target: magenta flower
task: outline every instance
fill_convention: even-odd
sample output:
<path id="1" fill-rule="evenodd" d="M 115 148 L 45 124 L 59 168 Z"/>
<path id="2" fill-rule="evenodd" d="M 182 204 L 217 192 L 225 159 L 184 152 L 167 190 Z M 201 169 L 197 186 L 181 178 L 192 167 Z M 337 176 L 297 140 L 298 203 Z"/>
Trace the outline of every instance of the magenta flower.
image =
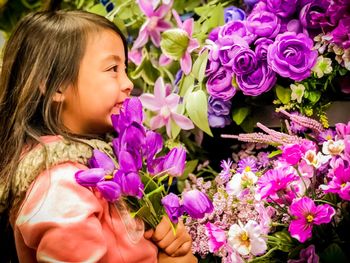
<path id="1" fill-rule="evenodd" d="M 315 251 L 315 246 L 313 245 L 311 245 L 306 248 L 301 250 L 300 253 L 300 259 L 295 260 L 295 259 L 288 260 L 288 262 L 286 263 L 319 263 L 319 258 Z"/>
<path id="2" fill-rule="evenodd" d="M 147 17 L 146 22 L 141 26 L 139 34 L 133 45 L 132 50 L 138 49 L 146 44 L 150 38 L 153 43 L 156 47 L 160 47 L 161 33 L 167 29 L 171 28 L 171 24 L 163 19 L 170 9 L 172 5 L 172 0 L 169 4 L 165 5 L 164 4 L 160 6 L 155 11 L 153 6 L 152 1 L 146 0 L 137 0 L 138 4 L 141 10 Z"/>
<path id="3" fill-rule="evenodd" d="M 178 196 L 173 193 L 171 193 L 162 198 L 161 202 L 164 207 L 167 214 L 172 222 L 176 224 L 177 222 L 178 224 L 178 219 L 183 213 L 184 212 L 183 207 L 180 203 L 180 200 Z"/>
<path id="4" fill-rule="evenodd" d="M 285 161 L 291 165 L 295 165 L 300 161 L 303 156 L 303 150 L 300 144 L 289 144 L 282 147 L 282 156 Z"/>
<path id="5" fill-rule="evenodd" d="M 217 252 L 220 248 L 226 244 L 227 240 L 225 231 L 221 229 L 215 225 L 209 222 L 205 224 L 206 232 L 207 235 L 209 239 L 208 240 L 209 250 L 212 254 L 213 253 Z"/>
<path id="6" fill-rule="evenodd" d="M 293 191 L 289 191 L 288 188 L 291 182 L 298 181 L 299 177 L 289 169 L 285 168 L 274 168 L 276 169 L 271 169 L 267 171 L 264 175 L 259 178 L 257 182 L 257 199 L 264 199 L 268 197 L 276 201 L 281 201 L 277 193 L 281 193 L 288 202 L 292 196 L 287 195 L 293 193 Z"/>
<path id="7" fill-rule="evenodd" d="M 182 175 L 184 171 L 185 167 L 186 157 L 186 150 L 182 147 L 175 147 L 164 157 L 163 170 L 166 171 L 170 175 L 174 177 L 178 177 Z"/>
<path id="8" fill-rule="evenodd" d="M 212 201 L 210 200 L 206 194 L 198 190 L 194 189 L 183 193 L 183 205 L 185 210 L 189 215 L 189 216 L 194 218 L 197 219 L 203 218 L 206 213 L 210 213 L 213 212 L 214 208 Z"/>
<path id="9" fill-rule="evenodd" d="M 303 243 L 312 236 L 312 231 L 313 225 L 318 225 L 330 222 L 332 217 L 335 215 L 335 209 L 328 204 L 320 205 L 316 206 L 313 200 L 307 197 L 304 197 L 300 199 L 293 202 L 290 207 L 290 214 L 296 218 L 291 221 L 289 227 L 289 231 L 292 237 Z"/>
<path id="10" fill-rule="evenodd" d="M 150 124 L 152 130 L 157 129 L 161 127 L 166 126 L 166 130 L 169 137 L 171 137 L 171 126 L 172 121 L 176 123 L 179 127 L 185 130 L 193 129 L 194 125 L 190 119 L 176 112 L 180 99 L 180 95 L 173 93 L 167 94 L 165 85 L 162 77 L 159 77 L 156 82 L 154 88 L 154 94 L 143 94 L 139 97 L 144 107 L 148 109 L 157 113 L 158 114 L 151 119 Z"/>
<path id="11" fill-rule="evenodd" d="M 326 193 L 330 192 L 333 193 L 338 194 L 342 199 L 350 201 L 350 167 L 345 167 L 344 164 L 340 164 L 337 168 L 334 169 L 334 174 L 332 179 L 329 183 L 328 185 L 325 185 L 321 187 Z"/>
<path id="12" fill-rule="evenodd" d="M 180 59 L 180 65 L 183 72 L 187 75 L 191 72 L 192 66 L 191 52 L 199 47 L 199 43 L 196 39 L 192 38 L 192 35 L 194 26 L 194 22 L 193 18 L 189 19 L 186 19 L 183 23 L 181 20 L 178 14 L 174 9 L 172 12 L 175 19 L 178 27 L 181 31 L 183 33 L 187 36 L 188 40 L 187 48 L 186 49 L 183 53 L 181 58 Z M 160 63 L 161 65 L 165 65 L 169 64 L 172 60 L 173 59 L 178 59 L 174 57 L 173 57 L 166 53 L 161 55 L 160 59 Z"/>

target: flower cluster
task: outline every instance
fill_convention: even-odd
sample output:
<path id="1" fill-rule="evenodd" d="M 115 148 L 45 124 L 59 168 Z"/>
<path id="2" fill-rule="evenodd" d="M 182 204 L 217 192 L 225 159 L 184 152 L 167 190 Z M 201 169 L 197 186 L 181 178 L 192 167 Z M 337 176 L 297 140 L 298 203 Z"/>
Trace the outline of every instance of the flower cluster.
<path id="1" fill-rule="evenodd" d="M 277 254 L 287 262 L 318 262 L 329 256 L 343 258 L 345 263 L 348 256 L 346 248 L 350 245 L 350 240 L 344 232 L 349 231 L 350 171 L 350 122 L 346 124 L 340 123 L 336 124 L 335 129 L 320 129 L 321 125 L 315 121 L 306 117 L 282 112 L 286 117 L 304 127 L 306 136 L 301 137 L 293 142 L 287 140 L 283 142 L 277 137 L 271 136 L 271 130 L 266 130 L 267 134 L 261 133 L 261 142 L 270 143 L 278 149 L 270 153 L 268 162 L 262 158 L 265 154 L 253 152 L 249 155 L 240 153 L 241 159 L 236 163 L 223 161 L 221 173 L 216 176 L 214 180 L 200 183 L 201 178 L 193 178 L 188 187 L 198 187 L 213 196 L 214 212 L 201 220 L 187 219 L 186 224 L 194 238 L 194 251 L 204 257 L 211 253 L 223 258 L 223 262 L 238 262 L 266 260 L 273 260 Z M 248 137 L 240 136 L 234 137 L 248 141 Z M 251 141 L 257 142 L 252 135 Z M 198 237 L 204 233 L 206 237 Z M 297 136 L 290 134 L 284 134 L 288 136 Z"/>
<path id="2" fill-rule="evenodd" d="M 172 148 L 165 156 L 157 156 L 163 149 L 163 141 L 161 135 L 157 133 L 146 129 L 143 125 L 143 111 L 141 102 L 138 98 L 134 98 L 125 100 L 123 107 L 118 115 L 112 115 L 112 120 L 113 126 L 118 135 L 112 142 L 114 156 L 110 156 L 106 153 L 95 149 L 92 157 L 89 161 L 89 165 L 90 169 L 78 171 L 75 176 L 78 183 L 87 187 L 95 187 L 108 201 L 113 202 L 117 201 L 121 196 L 128 197 L 127 200 L 133 209 L 136 215 L 140 215 L 151 227 L 155 227 L 160 221 L 165 211 L 173 222 L 177 224 L 178 218 L 185 211 L 192 216 L 203 217 L 205 213 L 210 213 L 212 209 L 211 201 L 203 193 L 201 197 L 203 201 L 199 207 L 196 200 L 198 196 L 197 192 L 183 196 L 182 204 L 177 196 L 171 193 L 168 196 L 164 186 L 164 180 L 168 178 L 170 184 L 174 177 L 178 177 L 182 175 L 184 171 L 186 158 L 186 150 L 181 146 Z M 177 211 L 174 212 L 174 199 L 177 203 Z"/>

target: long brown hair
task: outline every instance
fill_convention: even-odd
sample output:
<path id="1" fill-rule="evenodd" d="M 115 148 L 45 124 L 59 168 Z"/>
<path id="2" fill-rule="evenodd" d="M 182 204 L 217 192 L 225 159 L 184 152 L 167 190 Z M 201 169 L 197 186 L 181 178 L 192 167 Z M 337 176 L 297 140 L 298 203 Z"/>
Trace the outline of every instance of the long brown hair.
<path id="1" fill-rule="evenodd" d="M 3 61 L 0 79 L 0 197 L 5 193 L 4 189 L 11 183 L 11 177 L 15 172 L 24 146 L 40 144 L 40 136 L 51 134 L 60 135 L 66 138 L 71 138 L 64 128 L 60 120 L 60 106 L 53 102 L 53 95 L 58 91 L 62 91 L 70 84 L 76 84 L 78 75 L 80 63 L 85 51 L 89 34 L 108 29 L 117 33 L 123 39 L 125 54 L 127 59 L 127 47 L 125 39 L 120 31 L 113 23 L 98 15 L 82 11 L 49 11 L 32 13 L 23 18 L 18 24 L 4 48 Z M 6 205 L 0 204 L 0 214 L 3 220 L 3 215 L 12 205 L 9 199 Z"/>

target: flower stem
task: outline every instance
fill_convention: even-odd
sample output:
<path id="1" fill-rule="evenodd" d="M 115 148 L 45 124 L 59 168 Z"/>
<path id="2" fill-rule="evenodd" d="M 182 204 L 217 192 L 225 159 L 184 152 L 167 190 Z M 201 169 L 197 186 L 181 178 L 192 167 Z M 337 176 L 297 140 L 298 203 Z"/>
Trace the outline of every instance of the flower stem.
<path id="1" fill-rule="evenodd" d="M 277 247 L 274 247 L 267 252 L 267 253 L 262 256 L 256 258 L 251 261 L 250 262 L 250 263 L 255 262 L 259 262 L 261 260 L 266 258 L 271 255 L 274 251 L 278 249 Z"/>

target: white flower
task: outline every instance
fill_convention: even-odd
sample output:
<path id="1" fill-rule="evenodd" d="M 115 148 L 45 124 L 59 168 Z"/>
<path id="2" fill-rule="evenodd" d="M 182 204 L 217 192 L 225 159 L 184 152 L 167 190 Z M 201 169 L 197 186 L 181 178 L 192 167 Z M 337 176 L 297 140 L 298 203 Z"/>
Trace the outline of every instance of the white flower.
<path id="1" fill-rule="evenodd" d="M 250 253 L 253 255 L 259 255 L 265 252 L 267 248 L 266 241 L 262 237 L 262 230 L 258 223 L 250 219 L 244 227 L 240 221 L 238 226 L 238 224 L 233 224 L 230 228 L 228 234 L 228 242 L 230 246 L 240 254 L 244 256 Z"/>
<path id="2" fill-rule="evenodd" d="M 249 171 L 248 172 L 244 171 L 242 174 L 238 173 L 233 176 L 231 180 L 227 183 L 226 190 L 228 194 L 238 196 L 242 190 L 247 188 L 251 186 L 257 182 L 258 178 L 253 172 Z"/>
<path id="3" fill-rule="evenodd" d="M 290 87 L 292 91 L 291 95 L 291 99 L 293 100 L 297 100 L 298 103 L 301 103 L 302 98 L 304 94 L 305 88 L 306 87 L 302 84 L 300 84 L 294 85 L 296 84 L 291 84 Z"/>
<path id="4" fill-rule="evenodd" d="M 325 74 L 329 74 L 331 73 L 333 69 L 331 65 L 332 64 L 332 60 L 329 58 L 324 58 L 323 56 L 319 56 L 315 65 L 312 70 L 317 76 L 318 78 L 322 78 Z"/>
<path id="5" fill-rule="evenodd" d="M 316 151 L 312 150 L 308 150 L 305 154 L 303 158 L 306 162 L 308 165 L 312 165 L 313 166 L 317 169 L 318 168 L 329 161 L 331 158 L 331 156 L 329 155 L 324 155 L 320 152 L 319 151 L 316 155 Z"/>
<path id="6" fill-rule="evenodd" d="M 322 152 L 327 155 L 338 155 L 345 149 L 345 145 L 343 140 L 338 140 L 336 141 L 330 140 L 324 142 L 322 148 Z"/>

